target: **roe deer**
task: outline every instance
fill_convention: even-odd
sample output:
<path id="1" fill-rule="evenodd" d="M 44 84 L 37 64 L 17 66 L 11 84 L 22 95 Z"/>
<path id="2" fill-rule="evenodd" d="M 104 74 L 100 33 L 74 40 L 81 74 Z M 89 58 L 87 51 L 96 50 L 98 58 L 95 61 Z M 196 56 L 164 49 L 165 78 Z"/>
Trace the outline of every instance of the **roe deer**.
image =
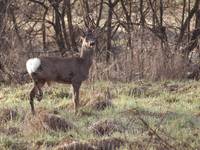
<path id="1" fill-rule="evenodd" d="M 82 82 L 88 78 L 89 70 L 92 64 L 94 47 L 96 39 L 95 40 L 94 32 L 90 30 L 88 30 L 82 39 L 82 43 L 81 52 L 79 57 L 75 57 L 75 56 L 65 58 L 61 57 L 48 57 L 30 58 L 26 63 L 27 72 L 28 72 L 34 82 L 34 86 L 30 93 L 30 100 L 31 110 L 33 115 L 35 114 L 34 103 L 34 98 L 36 97 L 38 101 L 41 101 L 43 94 L 42 89 L 41 89 L 46 82 L 48 83 L 52 81 L 58 82 L 59 83 L 72 84 L 73 89 L 73 93 L 74 107 L 75 113 L 77 113 L 79 105 L 79 90 Z"/>

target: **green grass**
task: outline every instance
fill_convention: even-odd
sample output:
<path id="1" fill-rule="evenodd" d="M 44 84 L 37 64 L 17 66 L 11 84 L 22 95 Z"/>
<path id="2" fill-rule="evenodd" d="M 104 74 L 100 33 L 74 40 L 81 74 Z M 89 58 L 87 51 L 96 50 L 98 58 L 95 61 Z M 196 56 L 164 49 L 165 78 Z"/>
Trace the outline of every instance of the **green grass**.
<path id="1" fill-rule="evenodd" d="M 141 118 L 146 122 L 151 129 L 155 130 L 158 135 L 163 139 L 175 147 L 180 148 L 180 145 L 188 144 L 193 148 L 199 149 L 200 145 L 199 131 L 200 121 L 200 83 L 193 81 L 172 81 L 152 82 L 120 83 L 113 83 L 108 81 L 106 82 L 86 83 L 82 85 L 80 96 L 82 106 L 80 110 L 82 112 L 86 112 L 90 115 L 75 115 L 73 112 L 73 102 L 70 96 L 70 85 L 55 84 L 50 87 L 45 87 L 43 100 L 40 102 L 35 101 L 35 109 L 44 109 L 52 112 L 56 110 L 59 115 L 67 120 L 71 121 L 77 128 L 67 132 L 57 131 L 40 131 L 29 134 L 26 134 L 23 130 L 25 125 L 24 119 L 28 113 L 30 116 L 30 108 L 28 99 L 29 91 L 31 90 L 32 84 L 8 86 L 1 85 L 0 98 L 0 112 L 7 107 L 18 111 L 17 119 L 12 120 L 5 123 L 0 124 L 0 129 L 8 129 L 12 127 L 20 128 L 20 132 L 12 135 L 0 131 L 0 149 L 23 149 L 28 143 L 30 147 L 34 148 L 38 142 L 42 141 L 42 148 L 52 147 L 66 139 L 78 140 L 86 142 L 92 139 L 102 139 L 110 137 L 118 137 L 124 139 L 130 143 L 139 142 L 145 145 L 145 139 L 150 139 L 149 132 L 150 130 L 144 125 L 140 119 Z M 124 132 L 115 132 L 110 135 L 98 136 L 91 132 L 88 128 L 91 124 L 103 119 L 113 119 L 121 122 L 124 128 Z M 87 102 L 105 98 L 106 91 L 109 91 L 113 103 L 113 107 L 109 107 L 102 111 L 94 110 L 87 105 Z M 177 85 L 177 89 L 170 91 L 169 86 Z M 148 149 L 156 149 L 155 144 L 150 144 Z"/>

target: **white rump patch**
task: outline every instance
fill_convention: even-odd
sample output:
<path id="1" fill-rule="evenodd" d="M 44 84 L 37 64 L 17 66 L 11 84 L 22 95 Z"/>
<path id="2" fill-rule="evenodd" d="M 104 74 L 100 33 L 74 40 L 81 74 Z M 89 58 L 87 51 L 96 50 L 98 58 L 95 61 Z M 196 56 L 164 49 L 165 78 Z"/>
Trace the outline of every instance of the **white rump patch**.
<path id="1" fill-rule="evenodd" d="M 29 59 L 26 63 L 26 68 L 28 73 L 31 74 L 35 72 L 35 70 L 36 72 L 39 67 L 41 63 L 41 60 L 38 58 L 33 58 Z"/>

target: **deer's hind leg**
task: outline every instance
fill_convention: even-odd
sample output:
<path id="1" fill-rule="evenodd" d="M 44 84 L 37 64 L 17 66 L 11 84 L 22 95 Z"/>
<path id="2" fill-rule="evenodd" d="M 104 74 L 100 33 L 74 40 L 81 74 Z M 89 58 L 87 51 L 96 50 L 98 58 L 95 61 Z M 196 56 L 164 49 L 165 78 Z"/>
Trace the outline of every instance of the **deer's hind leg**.
<path id="1" fill-rule="evenodd" d="M 41 80 L 35 83 L 36 88 L 37 86 L 38 91 L 38 95 L 36 97 L 38 101 L 41 101 L 43 97 L 43 93 L 42 88 L 44 86 L 45 82 L 44 80 Z"/>
<path id="2" fill-rule="evenodd" d="M 41 100 L 43 96 L 43 93 L 41 88 L 44 86 L 45 82 L 46 81 L 34 81 L 34 86 L 31 91 L 30 94 L 30 101 L 31 109 L 33 116 L 35 114 L 34 103 L 34 98 L 37 98 L 38 101 L 42 101 Z"/>
<path id="3" fill-rule="evenodd" d="M 36 88 L 35 84 L 30 93 L 30 101 L 31 109 L 33 116 L 35 114 L 34 103 L 34 99 L 36 95 L 37 91 L 37 86 Z"/>

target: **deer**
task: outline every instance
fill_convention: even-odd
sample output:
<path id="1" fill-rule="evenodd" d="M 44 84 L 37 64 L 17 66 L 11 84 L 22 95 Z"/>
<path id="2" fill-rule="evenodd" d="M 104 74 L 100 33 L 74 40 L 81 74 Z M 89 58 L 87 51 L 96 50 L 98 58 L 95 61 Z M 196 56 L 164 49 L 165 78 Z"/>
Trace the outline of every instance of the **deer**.
<path id="1" fill-rule="evenodd" d="M 93 60 L 94 47 L 96 42 L 96 39 L 94 35 L 94 30 L 88 29 L 81 38 L 82 42 L 82 45 L 80 51 L 80 56 L 62 57 L 54 56 L 56 57 L 37 57 L 28 59 L 26 63 L 26 68 L 29 75 L 32 79 L 34 85 L 31 91 L 30 90 L 29 100 L 32 114 L 35 115 L 34 101 L 35 97 L 38 101 L 41 101 L 43 97 L 43 93 L 42 88 L 45 84 L 46 83 L 54 82 L 66 84 L 71 84 L 73 89 L 73 96 L 72 98 L 74 103 L 74 107 L 75 115 L 78 111 L 79 105 L 79 92 L 82 82 L 88 79 L 90 67 L 91 67 Z"/>

